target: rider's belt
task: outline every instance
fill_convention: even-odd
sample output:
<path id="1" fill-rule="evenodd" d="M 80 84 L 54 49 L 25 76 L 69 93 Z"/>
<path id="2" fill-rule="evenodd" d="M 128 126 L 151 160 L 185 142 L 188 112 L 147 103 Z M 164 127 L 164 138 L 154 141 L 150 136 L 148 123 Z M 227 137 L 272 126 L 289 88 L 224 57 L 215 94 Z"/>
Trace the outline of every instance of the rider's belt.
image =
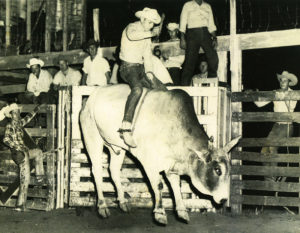
<path id="1" fill-rule="evenodd" d="M 122 60 L 121 63 L 123 66 L 128 66 L 126 67 L 133 66 L 140 66 L 143 64 L 137 63 L 133 63 L 127 62 Z"/>

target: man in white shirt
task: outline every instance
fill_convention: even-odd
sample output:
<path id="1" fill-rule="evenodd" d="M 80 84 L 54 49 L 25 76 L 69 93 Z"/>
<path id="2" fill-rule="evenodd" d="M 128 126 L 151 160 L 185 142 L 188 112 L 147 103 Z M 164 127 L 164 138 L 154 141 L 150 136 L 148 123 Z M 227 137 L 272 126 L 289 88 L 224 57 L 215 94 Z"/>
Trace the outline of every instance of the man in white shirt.
<path id="1" fill-rule="evenodd" d="M 36 58 L 32 58 L 29 60 L 29 64 L 27 64 L 27 69 L 28 67 L 31 71 L 27 85 L 27 91 L 26 91 L 24 96 L 26 100 L 26 102 L 28 101 L 32 103 L 50 103 L 51 101 L 51 97 L 49 92 L 51 87 L 52 81 L 53 81 L 52 76 L 47 70 L 41 69 L 44 65 L 44 62 L 40 59 Z"/>
<path id="2" fill-rule="evenodd" d="M 155 37 L 160 33 L 156 26 L 153 31 L 154 24 L 158 24 L 161 22 L 161 18 L 155 9 L 145 8 L 141 11 L 136 12 L 135 16 L 141 20 L 129 24 L 122 33 L 120 55 L 121 62 L 120 69 L 120 74 L 122 79 L 129 84 L 131 90 L 126 103 L 124 116 L 121 128 L 119 131 L 126 144 L 131 147 L 135 147 L 137 146 L 132 137 L 132 133 L 131 131 L 133 119 L 136 107 L 141 96 L 142 95 L 143 87 L 152 88 L 156 85 L 160 86 L 160 81 L 158 81 L 154 75 L 153 63 L 151 45 L 151 37 Z"/>
<path id="3" fill-rule="evenodd" d="M 200 73 L 193 76 L 191 84 L 191 86 L 200 86 L 200 84 L 202 80 L 207 78 L 208 76 L 208 64 L 206 60 L 201 60 L 199 64 L 199 67 Z"/>
<path id="4" fill-rule="evenodd" d="M 180 18 L 180 29 L 181 34 L 180 45 L 182 49 L 186 49 L 185 60 L 182 73 L 181 79 L 182 85 L 186 86 L 190 85 L 192 77 L 197 63 L 199 50 L 201 46 L 206 55 L 208 63 L 209 68 L 208 77 L 217 77 L 218 63 L 219 62 L 218 57 L 216 50 L 217 45 L 216 28 L 214 21 L 212 10 L 210 5 L 202 0 L 191 0 L 193 1 L 186 2 L 183 7 Z"/>
<path id="5" fill-rule="evenodd" d="M 74 69 L 70 67 L 69 66 L 67 58 L 62 56 L 59 56 L 55 61 L 59 66 L 60 70 L 55 74 L 53 82 L 54 88 L 54 90 L 58 90 L 59 87 L 66 87 L 75 86 L 79 86 L 81 81 L 81 73 L 77 70 Z"/>
<path id="6" fill-rule="evenodd" d="M 273 126 L 268 136 L 268 138 L 282 138 L 291 137 L 293 133 L 293 126 L 292 122 L 276 122 Z M 283 91 L 281 92 L 291 91 L 290 86 L 295 86 L 298 82 L 298 80 L 296 76 L 284 70 L 282 74 L 277 74 L 277 78 L 279 82 L 280 88 L 280 89 L 276 91 Z M 294 112 L 295 106 L 296 108 L 297 101 L 287 100 L 283 101 L 273 101 L 274 108 L 274 112 Z M 261 153 L 277 153 L 278 151 L 278 147 L 263 147 L 261 151 Z M 254 102 L 258 107 L 262 107 L 272 102 L 269 101 L 259 101 L 255 102 Z M 277 178 L 273 177 L 266 177 L 266 179 L 270 180 L 274 180 Z M 271 165 L 266 163 L 265 165 Z"/>
<path id="7" fill-rule="evenodd" d="M 110 81 L 111 75 L 110 68 L 109 64 L 106 59 L 102 57 L 102 56 L 98 51 L 98 43 L 96 42 L 92 39 L 90 39 L 87 43 L 85 47 L 86 47 L 86 51 L 90 54 L 89 55 L 88 57 L 84 59 L 82 71 L 84 72 L 82 80 L 82 85 L 95 86 L 106 86 Z"/>

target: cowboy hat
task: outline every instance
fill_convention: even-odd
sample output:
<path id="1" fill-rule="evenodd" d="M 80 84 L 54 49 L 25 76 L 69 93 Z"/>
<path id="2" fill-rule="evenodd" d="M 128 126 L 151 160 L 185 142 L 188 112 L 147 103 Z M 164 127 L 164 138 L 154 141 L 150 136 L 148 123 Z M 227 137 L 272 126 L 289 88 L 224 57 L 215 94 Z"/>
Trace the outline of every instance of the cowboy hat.
<path id="1" fill-rule="evenodd" d="M 161 18 L 156 9 L 147 8 L 147 7 L 145 8 L 141 11 L 137 11 L 135 14 L 136 17 L 139 18 L 145 18 L 151 21 L 155 24 L 159 24 L 161 22 Z"/>
<path id="2" fill-rule="evenodd" d="M 289 86 L 295 86 L 298 82 L 298 77 L 297 79 L 296 75 L 293 74 L 288 72 L 289 71 L 283 71 L 282 74 L 277 74 L 277 78 L 280 82 L 282 78 L 287 78 L 289 81 Z"/>
<path id="3" fill-rule="evenodd" d="M 2 108 L 0 111 L 0 121 L 4 119 L 6 117 L 11 118 L 11 111 L 17 110 L 21 108 L 15 103 L 14 103 L 12 104 L 11 104 Z"/>
<path id="4" fill-rule="evenodd" d="M 37 58 L 32 58 L 29 60 L 29 64 L 26 65 L 27 68 L 29 68 L 34 65 L 40 65 L 40 67 L 43 67 L 44 65 L 44 63 L 41 59 Z"/>
<path id="5" fill-rule="evenodd" d="M 175 23 L 168 23 L 167 26 L 166 26 L 169 31 L 179 30 L 179 24 Z"/>

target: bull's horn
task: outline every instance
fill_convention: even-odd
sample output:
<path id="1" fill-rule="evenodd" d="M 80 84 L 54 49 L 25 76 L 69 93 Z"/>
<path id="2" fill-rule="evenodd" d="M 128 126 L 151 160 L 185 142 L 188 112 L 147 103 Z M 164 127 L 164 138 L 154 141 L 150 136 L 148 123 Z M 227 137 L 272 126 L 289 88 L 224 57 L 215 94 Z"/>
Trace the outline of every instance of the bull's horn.
<path id="1" fill-rule="evenodd" d="M 237 144 L 241 137 L 240 135 L 239 137 L 237 137 L 229 142 L 223 149 L 228 153 L 228 151 L 229 153 L 231 149 Z"/>
<path id="2" fill-rule="evenodd" d="M 200 151 L 194 150 L 193 150 L 194 152 L 200 160 L 201 160 L 205 163 L 206 163 L 210 162 L 211 158 L 209 151 L 210 150 L 206 150 L 204 149 Z"/>

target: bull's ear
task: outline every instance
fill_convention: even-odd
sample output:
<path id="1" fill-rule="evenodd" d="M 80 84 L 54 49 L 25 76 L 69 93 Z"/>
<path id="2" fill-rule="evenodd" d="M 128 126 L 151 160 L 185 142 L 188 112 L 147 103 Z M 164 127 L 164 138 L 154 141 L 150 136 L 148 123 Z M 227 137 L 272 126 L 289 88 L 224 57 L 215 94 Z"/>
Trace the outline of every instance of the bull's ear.
<path id="1" fill-rule="evenodd" d="M 223 148 L 227 153 L 230 152 L 231 149 L 237 144 L 241 137 L 241 136 L 238 137 L 232 140 Z"/>
<path id="2" fill-rule="evenodd" d="M 200 151 L 194 150 L 194 152 L 197 156 L 197 158 L 201 160 L 205 163 L 207 163 L 211 161 L 211 156 L 209 150 L 204 149 Z"/>

